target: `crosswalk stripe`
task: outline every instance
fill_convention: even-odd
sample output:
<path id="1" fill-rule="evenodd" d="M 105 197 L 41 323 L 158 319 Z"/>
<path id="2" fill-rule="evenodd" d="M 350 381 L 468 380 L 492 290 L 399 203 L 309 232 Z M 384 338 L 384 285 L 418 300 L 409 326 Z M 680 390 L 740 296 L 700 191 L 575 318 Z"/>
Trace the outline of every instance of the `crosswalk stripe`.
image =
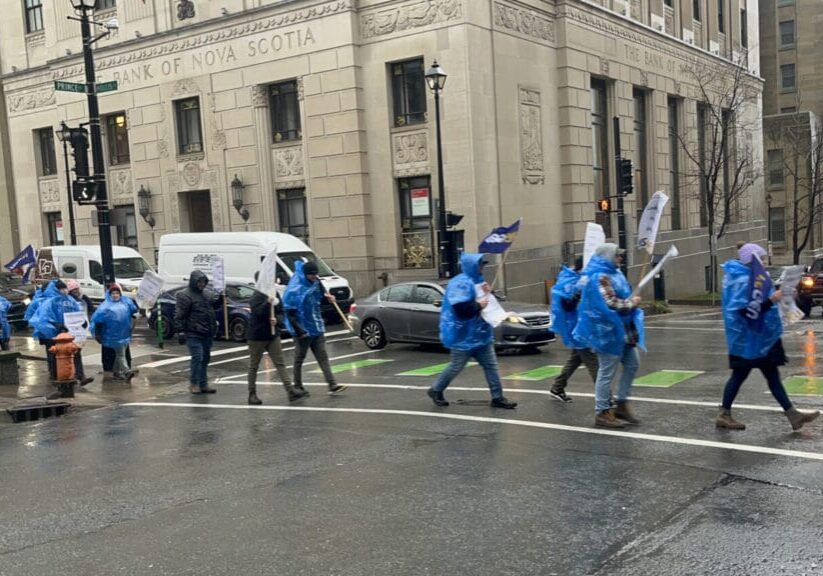
<path id="1" fill-rule="evenodd" d="M 415 369 L 397 374 L 398 376 L 428 377 L 438 375 L 450 364 L 447 361 L 446 363 L 442 363 Z M 475 362 L 468 362 L 466 366 L 468 367 L 479 365 Z"/>
<path id="2" fill-rule="evenodd" d="M 333 365 L 331 368 L 332 373 L 336 374 L 347 371 L 351 371 L 375 365 L 383 364 L 394 360 L 389 359 L 365 359 L 346 363 Z M 320 368 L 315 370 L 311 372 L 317 373 L 321 372 Z"/>
<path id="3" fill-rule="evenodd" d="M 561 372 L 563 366 L 555 365 L 548 365 L 528 371 L 506 376 L 501 379 L 506 380 L 529 381 L 537 381 L 544 380 L 557 375 Z"/>
<path id="4" fill-rule="evenodd" d="M 784 386 L 789 393 L 797 395 L 803 395 L 818 396 L 823 395 L 823 377 L 812 377 L 800 375 L 794 375 L 784 379 Z"/>
<path id="5" fill-rule="evenodd" d="M 703 371 L 685 370 L 659 370 L 661 371 L 652 372 L 635 379 L 634 385 L 652 387 L 667 388 L 705 373 Z"/>

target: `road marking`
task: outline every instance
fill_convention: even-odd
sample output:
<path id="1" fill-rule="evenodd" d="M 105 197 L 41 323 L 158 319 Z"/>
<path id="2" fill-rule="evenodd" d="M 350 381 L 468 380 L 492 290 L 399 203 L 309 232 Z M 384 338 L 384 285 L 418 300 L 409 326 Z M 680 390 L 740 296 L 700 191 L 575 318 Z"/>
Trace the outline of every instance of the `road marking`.
<path id="1" fill-rule="evenodd" d="M 704 331 L 719 332 L 723 332 L 726 330 L 723 328 L 706 328 L 690 327 L 668 326 L 650 325 L 652 326 L 645 326 L 645 329 L 669 330 L 684 331 Z"/>
<path id="2" fill-rule="evenodd" d="M 209 367 L 213 366 L 225 364 L 230 363 L 237 361 L 249 359 L 250 357 L 249 355 L 245 355 L 237 357 L 219 361 L 209 363 Z M 327 341 L 327 343 L 341 342 L 354 339 L 359 340 L 359 337 L 355 336 L 350 336 L 352 337 L 335 339 Z M 283 352 L 294 350 L 294 346 L 283 347 Z M 248 347 L 244 347 L 244 350 L 248 350 Z"/>
<path id="3" fill-rule="evenodd" d="M 798 395 L 817 396 L 823 395 L 823 377 L 811 377 L 799 375 L 795 375 L 789 377 L 784 380 L 784 386 L 789 393 Z"/>
<path id="4" fill-rule="evenodd" d="M 449 365 L 449 361 L 445 363 L 442 363 L 415 369 L 397 374 L 397 376 L 428 377 L 438 375 Z M 477 366 L 477 362 L 468 362 L 465 367 Z"/>
<path id="5" fill-rule="evenodd" d="M 657 387 L 667 388 L 684 381 L 688 380 L 704 373 L 703 371 L 683 370 L 663 370 L 650 373 L 638 378 L 634 380 L 634 385 L 638 386 Z"/>
<path id="6" fill-rule="evenodd" d="M 336 374 L 347 371 L 356 371 L 357 369 L 386 363 L 395 361 L 390 359 L 366 359 L 357 361 L 334 365 L 331 368 L 332 373 Z M 311 371 L 314 373 L 321 373 L 320 369 Z"/>
<path id="7" fill-rule="evenodd" d="M 556 365 L 548 365 L 528 371 L 506 376 L 501 379 L 505 380 L 532 381 L 541 381 L 557 375 L 562 371 L 562 366 Z"/>
<path id="8" fill-rule="evenodd" d="M 219 404 L 141 402 L 136 402 L 123 405 L 136 407 L 183 408 L 242 410 L 256 410 L 279 411 L 342 413 L 377 415 L 404 416 L 414 416 L 427 418 L 499 424 L 613 437 L 689 446 L 706 447 L 732 451 L 746 452 L 811 460 L 823 461 L 823 453 L 809 452 L 724 442 L 621 431 L 610 430 L 524 420 L 467 415 L 450 413 L 392 409 L 377 409 L 330 407 L 288 406 L 259 406 Z"/>
<path id="9" fill-rule="evenodd" d="M 216 383 L 226 383 L 233 384 L 239 382 L 233 382 L 233 380 L 241 379 L 244 384 L 247 378 L 247 372 L 230 375 L 216 379 Z M 329 358 L 330 363 L 332 361 L 372 354 L 380 352 L 382 350 L 369 350 L 361 352 L 355 353 Z M 276 371 L 276 367 L 269 369 L 263 370 L 256 372 L 260 374 L 270 373 Z M 317 361 L 304 362 L 302 366 L 317 364 Z M 293 364 L 286 367 L 289 368 L 293 368 Z"/>

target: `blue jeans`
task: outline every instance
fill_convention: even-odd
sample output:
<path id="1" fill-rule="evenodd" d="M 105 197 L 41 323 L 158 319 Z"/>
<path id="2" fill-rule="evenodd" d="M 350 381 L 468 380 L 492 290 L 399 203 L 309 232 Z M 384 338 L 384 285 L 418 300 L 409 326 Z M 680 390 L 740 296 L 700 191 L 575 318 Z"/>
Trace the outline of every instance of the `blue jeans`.
<path id="1" fill-rule="evenodd" d="M 493 399 L 503 398 L 502 385 L 500 379 L 494 345 L 490 343 L 486 346 L 467 351 L 452 349 L 450 353 L 450 363 L 440 375 L 431 389 L 437 392 L 443 392 L 454 378 L 462 371 L 468 361 L 473 358 L 480 364 L 484 371 L 487 383 Z"/>
<path id="2" fill-rule="evenodd" d="M 207 337 L 203 337 L 187 335 L 186 342 L 191 357 L 190 372 L 190 382 L 192 387 L 196 386 L 202 389 L 207 388 L 208 381 L 207 370 L 210 359 L 210 352 L 212 345 L 212 339 Z"/>
<path id="3" fill-rule="evenodd" d="M 616 397 L 617 402 L 623 402 L 627 400 L 631 391 L 633 380 L 639 368 L 639 357 L 636 347 L 625 345 L 621 356 L 602 353 L 597 354 L 599 366 L 595 387 L 595 410 L 598 414 L 610 408 L 611 386 L 615 378 L 618 365 L 623 363 L 623 369 Z"/>

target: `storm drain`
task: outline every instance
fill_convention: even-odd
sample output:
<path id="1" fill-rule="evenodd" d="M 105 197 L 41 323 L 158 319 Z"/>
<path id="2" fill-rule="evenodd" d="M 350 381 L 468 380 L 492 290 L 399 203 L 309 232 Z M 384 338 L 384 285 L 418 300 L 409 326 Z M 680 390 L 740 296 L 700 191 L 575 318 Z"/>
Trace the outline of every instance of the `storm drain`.
<path id="1" fill-rule="evenodd" d="M 17 406 L 13 408 L 8 408 L 7 411 L 14 423 L 27 422 L 35 421 L 48 418 L 61 416 L 65 414 L 71 405 L 68 403 L 60 402 L 58 403 L 32 404 L 28 405 Z"/>

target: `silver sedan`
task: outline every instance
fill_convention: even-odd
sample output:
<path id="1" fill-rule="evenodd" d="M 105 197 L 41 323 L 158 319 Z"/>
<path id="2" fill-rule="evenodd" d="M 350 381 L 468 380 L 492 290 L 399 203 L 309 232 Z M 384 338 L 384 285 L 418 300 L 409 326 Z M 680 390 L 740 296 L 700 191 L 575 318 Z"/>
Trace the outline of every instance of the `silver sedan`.
<path id="1" fill-rule="evenodd" d="M 444 296 L 444 287 L 438 283 L 428 282 L 406 282 L 389 286 L 363 299 L 359 299 L 352 307 L 349 317 L 355 330 L 369 348 L 378 350 L 393 342 L 428 344 L 440 343 L 439 332 L 440 309 Z M 495 346 L 499 349 L 513 348 L 532 349 L 546 345 L 555 340 L 555 335 L 550 330 L 550 315 L 546 306 L 506 301 L 502 306 L 513 315 L 495 329 Z"/>

